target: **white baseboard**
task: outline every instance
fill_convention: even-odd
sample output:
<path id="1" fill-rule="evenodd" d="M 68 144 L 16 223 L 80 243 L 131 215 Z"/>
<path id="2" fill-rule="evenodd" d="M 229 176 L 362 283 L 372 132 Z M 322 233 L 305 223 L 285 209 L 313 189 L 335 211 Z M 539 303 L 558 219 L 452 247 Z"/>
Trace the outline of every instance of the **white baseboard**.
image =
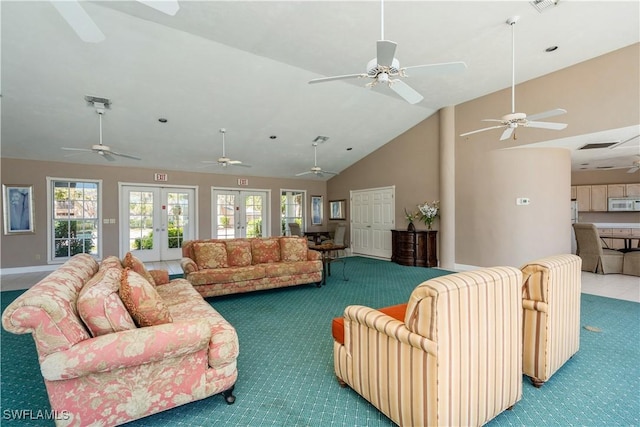
<path id="1" fill-rule="evenodd" d="M 53 264 L 51 265 L 44 265 L 24 267 L 6 268 L 0 268 L 0 275 L 22 274 L 40 272 L 47 272 L 56 270 L 61 264 Z"/>
<path id="2" fill-rule="evenodd" d="M 483 267 L 478 266 L 462 264 L 454 263 L 454 267 L 455 271 L 469 271 L 476 270 L 481 268 Z"/>

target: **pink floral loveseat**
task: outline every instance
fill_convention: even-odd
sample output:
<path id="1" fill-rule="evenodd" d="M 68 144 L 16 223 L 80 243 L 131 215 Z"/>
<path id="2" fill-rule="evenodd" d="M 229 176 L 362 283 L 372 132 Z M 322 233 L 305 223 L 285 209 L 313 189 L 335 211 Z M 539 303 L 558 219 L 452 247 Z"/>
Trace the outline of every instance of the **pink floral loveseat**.
<path id="1" fill-rule="evenodd" d="M 320 252 L 309 250 L 306 238 L 300 237 L 275 237 L 271 238 L 221 239 L 183 241 L 181 266 L 184 272 L 184 276 L 203 297 L 207 297 L 313 283 L 320 285 L 323 270 Z"/>
<path id="2" fill-rule="evenodd" d="M 56 425 L 73 426 L 107 426 L 120 424 L 222 392 L 228 404 L 234 402 L 232 391 L 237 378 L 238 339 L 235 329 L 196 292 L 188 281 L 181 279 L 169 280 L 166 271 L 146 271 L 144 265 L 128 254 L 122 262 L 116 257 L 107 257 L 100 264 L 86 253 L 75 256 L 12 302 L 3 313 L 2 324 L 7 331 L 18 334 L 31 333 L 35 341 L 42 373 L 52 409 L 56 415 Z"/>

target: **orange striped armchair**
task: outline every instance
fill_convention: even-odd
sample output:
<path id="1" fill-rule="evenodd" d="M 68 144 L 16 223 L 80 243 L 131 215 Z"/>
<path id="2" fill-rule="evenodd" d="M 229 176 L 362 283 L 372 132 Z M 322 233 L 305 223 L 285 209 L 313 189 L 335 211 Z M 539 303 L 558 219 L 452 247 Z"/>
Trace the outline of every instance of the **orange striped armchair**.
<path id="1" fill-rule="evenodd" d="M 580 332 L 581 258 L 575 255 L 567 254 L 552 256 L 530 262 L 521 268 L 523 275 L 523 373 L 529 377 L 534 386 L 540 387 L 579 350 Z"/>
<path id="2" fill-rule="evenodd" d="M 427 426 L 482 425 L 519 401 L 522 393 L 522 271 L 511 267 L 494 267 L 444 276 L 426 281 L 414 289 L 402 314 L 397 314 L 397 307 L 381 311 L 362 306 L 347 306 L 338 324 L 342 323 L 342 331 L 334 325 L 334 368 L 339 381 L 349 386 L 400 426 Z M 337 332 L 343 332 L 343 337 L 336 338 Z"/>

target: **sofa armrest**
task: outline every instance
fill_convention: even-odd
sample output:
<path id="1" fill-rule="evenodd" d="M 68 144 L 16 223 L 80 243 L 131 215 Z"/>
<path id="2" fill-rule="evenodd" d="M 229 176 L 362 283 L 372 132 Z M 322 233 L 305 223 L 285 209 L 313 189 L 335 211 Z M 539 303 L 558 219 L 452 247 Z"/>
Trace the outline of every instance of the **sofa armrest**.
<path id="1" fill-rule="evenodd" d="M 351 353 L 350 342 L 350 328 L 356 326 L 374 330 L 397 341 L 422 350 L 436 356 L 437 354 L 437 343 L 409 330 L 403 322 L 399 321 L 392 317 L 372 308 L 358 305 L 346 306 L 344 313 L 345 323 L 345 345 L 348 353 Z"/>
<path id="2" fill-rule="evenodd" d="M 183 257 L 180 262 L 180 264 L 184 272 L 185 276 L 193 272 L 195 272 L 199 270 L 197 265 L 195 261 L 190 258 L 186 257 Z"/>
<path id="3" fill-rule="evenodd" d="M 307 259 L 308 261 L 312 261 L 321 260 L 322 258 L 322 256 L 320 252 L 315 250 L 309 249 L 307 252 Z"/>
<path id="4" fill-rule="evenodd" d="M 156 285 L 161 285 L 169 283 L 169 274 L 167 270 L 148 270 L 149 273 L 153 278 Z"/>
<path id="5" fill-rule="evenodd" d="M 193 321 L 166 324 L 113 333 L 82 341 L 67 350 L 53 353 L 44 358 L 41 363 L 41 370 L 44 378 L 49 381 L 62 380 L 81 377 L 93 373 L 104 372 L 160 361 L 164 359 L 207 350 L 211 336 L 211 328 L 207 321 L 198 319 Z"/>

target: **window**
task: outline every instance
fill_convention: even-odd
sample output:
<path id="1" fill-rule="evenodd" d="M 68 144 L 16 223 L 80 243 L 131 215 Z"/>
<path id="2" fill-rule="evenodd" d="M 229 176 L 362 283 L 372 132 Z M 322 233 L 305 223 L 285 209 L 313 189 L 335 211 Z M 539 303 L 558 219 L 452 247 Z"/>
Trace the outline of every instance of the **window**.
<path id="1" fill-rule="evenodd" d="M 302 231 L 304 231 L 304 208 L 305 192 L 297 190 L 281 190 L 281 235 L 291 235 L 288 224 L 294 222 L 299 224 Z"/>
<path id="2" fill-rule="evenodd" d="M 65 179 L 47 178 L 48 186 L 48 232 L 49 262 L 64 261 L 79 253 L 87 253 L 97 257 L 101 246 L 100 207 L 101 195 L 100 191 L 101 181 L 92 181 L 88 180 L 80 181 Z"/>

